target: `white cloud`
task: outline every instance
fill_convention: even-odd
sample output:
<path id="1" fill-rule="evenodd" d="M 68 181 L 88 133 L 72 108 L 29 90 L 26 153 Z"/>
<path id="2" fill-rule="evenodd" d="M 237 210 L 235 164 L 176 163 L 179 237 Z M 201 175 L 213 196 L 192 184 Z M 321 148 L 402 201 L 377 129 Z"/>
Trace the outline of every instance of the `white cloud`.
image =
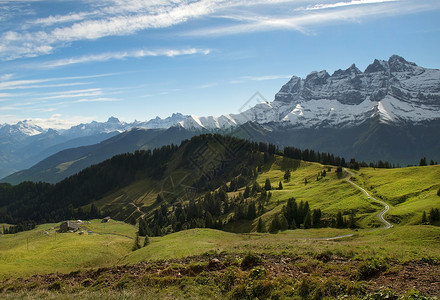
<path id="1" fill-rule="evenodd" d="M 73 126 L 77 125 L 81 123 L 88 123 L 92 121 L 97 118 L 94 116 L 87 117 L 85 116 L 64 116 L 60 114 L 55 114 L 48 118 L 38 118 L 32 119 L 33 122 L 44 129 L 50 129 L 48 128 L 59 129 L 67 129 Z"/>
<path id="2" fill-rule="evenodd" d="M 237 24 L 208 27 L 209 28 L 198 29 L 185 33 L 186 35 L 193 36 L 211 37 L 218 36 L 238 34 L 253 32 L 260 32 L 278 30 L 293 30 L 308 34 L 313 27 L 344 22 L 359 22 L 371 18 L 409 14 L 422 11 L 440 9 L 440 2 L 435 3 L 429 0 L 425 1 L 368 1 L 372 4 L 367 6 L 361 5 L 367 3 L 366 1 L 360 1 L 346 2 L 350 5 L 337 5 L 333 7 L 337 9 L 323 9 L 331 6 L 320 6 L 322 9 L 303 9 L 299 12 L 279 14 L 261 14 L 247 15 L 242 21 Z"/>
<path id="3" fill-rule="evenodd" d="M 55 24 L 72 22 L 79 21 L 86 19 L 86 18 L 94 15 L 97 13 L 89 12 L 91 13 L 87 13 L 83 12 L 85 13 L 72 13 L 65 15 L 61 15 L 51 16 L 44 18 L 40 18 L 30 22 L 32 24 L 40 25 L 45 26 L 51 26 Z"/>
<path id="4" fill-rule="evenodd" d="M 121 60 L 127 58 L 139 58 L 151 56 L 164 56 L 171 57 L 185 55 L 189 55 L 200 54 L 207 55 L 212 51 L 208 49 L 186 48 L 188 49 L 173 49 L 151 50 L 142 49 L 123 52 L 112 52 L 71 58 L 58 60 L 54 61 L 50 61 L 40 65 L 41 68 L 51 68 L 64 66 L 83 63 L 94 62 L 103 62 L 111 60 Z"/>
<path id="5" fill-rule="evenodd" d="M 194 36 L 211 36 L 274 30 L 292 30 L 307 33 L 311 31 L 309 27 L 326 25 L 330 22 L 353 22 L 379 16 L 387 16 L 407 14 L 423 11 L 440 9 L 440 2 L 436 0 L 354 0 L 345 2 L 341 1 L 313 1 L 311 5 L 304 7 L 304 3 L 310 5 L 311 1 L 299 0 L 295 1 L 281 0 L 264 1 L 236 0 L 196 0 L 192 1 L 180 0 L 81 0 L 83 12 L 69 12 L 28 21 L 20 30 L 10 30 L 0 34 L 0 59 L 9 60 L 25 57 L 33 57 L 53 53 L 57 48 L 66 47 L 75 41 L 96 40 L 104 37 L 130 35 L 142 31 L 173 27 L 195 19 L 201 20 L 191 32 L 185 34 L 185 28 L 180 28 L 182 34 Z M 219 25 L 206 28 L 210 24 L 220 24 L 209 20 L 222 18 L 224 22 Z M 98 60 L 114 59 L 100 56 L 92 58 Z M 12 5 L 10 1 L 5 1 L 6 5 Z"/>
<path id="6" fill-rule="evenodd" d="M 6 81 L 11 79 L 15 76 L 13 75 L 15 74 L 10 73 L 6 74 L 0 75 L 0 81 Z"/>
<path id="7" fill-rule="evenodd" d="M 335 8 L 348 6 L 357 5 L 374 4 L 388 2 L 396 2 L 401 0 L 352 0 L 354 1 L 346 2 L 340 2 L 328 4 L 317 4 L 313 6 L 309 6 L 305 8 L 300 8 L 297 10 L 303 10 L 301 9 L 310 10 L 318 10 L 322 9 Z"/>
<path id="8" fill-rule="evenodd" d="M 100 98 L 92 98 L 88 99 L 88 98 L 79 99 L 71 103 L 76 103 L 93 102 L 111 102 L 120 101 L 120 100 L 116 98 L 102 97 Z"/>
<path id="9" fill-rule="evenodd" d="M 51 82 L 76 80 L 110 76 L 117 75 L 117 73 L 108 73 L 102 74 L 70 77 L 48 78 L 32 80 L 12 80 L 8 81 L 0 82 L 0 91 L 4 90 L 27 89 L 55 87 L 63 87 L 83 85 L 90 84 L 87 82 L 70 82 L 45 84 Z"/>

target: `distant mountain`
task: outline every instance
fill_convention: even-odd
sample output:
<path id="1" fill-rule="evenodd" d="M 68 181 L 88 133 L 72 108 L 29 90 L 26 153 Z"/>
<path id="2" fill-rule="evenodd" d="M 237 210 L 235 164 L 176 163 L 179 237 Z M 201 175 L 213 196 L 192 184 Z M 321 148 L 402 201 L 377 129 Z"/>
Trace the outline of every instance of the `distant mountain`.
<path id="1" fill-rule="evenodd" d="M 133 128 L 157 129 L 161 128 L 165 129 L 174 125 L 188 117 L 178 113 L 164 119 L 157 117 L 151 120 L 143 122 L 137 121 L 130 123 L 122 122 L 118 119 L 114 117 L 110 117 L 106 122 L 98 122 L 94 121 L 90 123 L 80 124 L 72 127 L 66 130 L 44 129 L 31 120 L 22 121 L 12 125 L 8 124 L 0 125 L 0 178 L 7 176 L 19 170 L 27 169 L 42 160 L 60 151 L 67 149 L 96 144 L 101 142 L 106 139 Z"/>
<path id="2" fill-rule="evenodd" d="M 217 117 L 199 117 L 191 116 L 180 124 L 187 129 L 194 129 L 201 128 L 210 130 L 240 125 L 250 121 L 260 124 L 276 123 L 279 127 L 302 128 L 345 128 L 359 125 L 369 120 L 378 118 L 380 122 L 397 126 L 408 125 L 419 125 L 434 120 L 440 119 L 440 70 L 423 68 L 396 55 L 392 55 L 388 61 L 376 60 L 362 72 L 354 64 L 345 70 L 337 70 L 331 75 L 324 70 L 319 72 L 312 72 L 304 79 L 294 76 L 286 83 L 276 95 L 273 102 L 262 102 L 239 114 L 230 114 Z"/>
<path id="3" fill-rule="evenodd" d="M 324 71 L 310 73 L 305 79 L 294 76 L 281 88 L 272 101 L 259 103 L 241 113 L 218 116 L 199 117 L 192 115 L 175 114 L 165 119 L 157 118 L 144 122 L 124 123 L 113 117 L 106 122 L 94 122 L 78 125 L 64 131 L 44 130 L 29 121 L 0 126 L 0 163 L 0 178 L 17 170 L 23 170 L 43 160 L 28 170 L 17 173 L 4 180 L 15 183 L 24 180 L 45 180 L 55 182 L 84 168 L 119 153 L 180 142 L 184 138 L 208 132 L 227 134 L 251 140 L 268 142 L 281 146 L 294 146 L 303 149 L 307 148 L 368 162 L 382 160 L 401 165 L 416 164 L 422 156 L 440 162 L 440 70 L 421 67 L 394 54 L 387 61 L 375 60 L 362 72 L 354 64 L 345 70 L 337 70 L 331 75 Z M 152 130 L 145 133 L 146 137 L 133 138 L 129 143 L 124 140 L 125 133 L 119 137 L 114 135 L 130 130 L 127 134 L 131 137 L 135 136 L 134 127 Z M 48 156 L 69 148 L 77 148 L 56 154 L 52 158 Z M 85 149 L 76 147 L 94 145 Z M 102 141 L 113 136 L 109 141 Z M 143 142 L 135 142 L 138 138 Z"/>
<path id="4" fill-rule="evenodd" d="M 186 130 L 180 126 L 174 126 L 167 129 L 152 129 L 134 128 L 112 137 L 96 144 L 74 148 L 66 149 L 48 157 L 28 169 L 16 172 L 2 179 L 1 182 L 5 182 L 17 184 L 23 181 L 32 181 L 36 182 L 41 181 L 51 183 L 55 183 L 60 181 L 67 177 L 77 173 L 87 167 L 99 163 L 116 155 L 129 152 L 133 152 L 137 150 L 151 150 L 165 145 L 174 144 L 180 144 L 182 140 L 190 138 L 198 133 Z"/>
<path id="5" fill-rule="evenodd" d="M 230 130 L 231 134 L 248 139 L 273 143 L 282 146 L 293 146 L 304 149 L 306 148 L 333 153 L 347 158 L 354 157 L 358 160 L 372 161 L 385 160 L 403 165 L 418 163 L 421 157 L 425 156 L 440 162 L 440 70 L 423 68 L 394 54 L 388 61 L 375 60 L 362 72 L 354 64 L 345 70 L 337 70 L 331 75 L 324 71 L 310 73 L 305 79 L 294 76 L 279 91 L 272 102 L 262 102 L 239 114 L 231 114 L 218 117 L 199 117 L 191 116 L 180 124 L 185 128 L 191 130 Z"/>

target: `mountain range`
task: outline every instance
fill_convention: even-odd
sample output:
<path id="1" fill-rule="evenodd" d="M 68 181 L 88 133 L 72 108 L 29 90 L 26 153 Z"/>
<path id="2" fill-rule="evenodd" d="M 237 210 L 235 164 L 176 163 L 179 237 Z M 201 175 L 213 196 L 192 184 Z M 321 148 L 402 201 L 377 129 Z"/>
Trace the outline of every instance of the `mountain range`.
<path id="1" fill-rule="evenodd" d="M 29 121 L 20 122 L 14 125 L 0 125 L 0 178 L 16 171 L 31 168 L 8 177 L 2 181 L 17 183 L 24 180 L 45 180 L 55 182 L 84 168 L 119 153 L 152 148 L 172 143 L 178 143 L 182 140 L 201 133 L 212 132 L 232 135 L 252 140 L 272 143 L 281 146 L 292 146 L 328 152 L 348 158 L 354 157 L 358 160 L 372 161 L 385 160 L 403 165 L 416 163 L 423 156 L 440 161 L 440 70 L 424 68 L 393 54 L 387 61 L 377 59 L 362 72 L 354 64 L 345 70 L 337 70 L 331 75 L 326 71 L 312 72 L 304 79 L 294 76 L 283 86 L 271 102 L 261 101 L 258 94 L 242 107 L 248 107 L 237 114 L 202 117 L 191 115 L 174 114 L 166 119 L 157 118 L 144 122 L 124 123 L 113 117 L 106 122 L 96 122 L 78 125 L 66 130 L 43 129 Z"/>

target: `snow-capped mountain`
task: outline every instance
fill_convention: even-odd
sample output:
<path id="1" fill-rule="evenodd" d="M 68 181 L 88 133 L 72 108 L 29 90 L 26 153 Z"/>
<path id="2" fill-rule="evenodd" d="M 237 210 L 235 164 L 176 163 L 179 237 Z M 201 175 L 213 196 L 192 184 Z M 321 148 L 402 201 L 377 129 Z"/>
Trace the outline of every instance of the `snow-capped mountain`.
<path id="1" fill-rule="evenodd" d="M 166 129 L 189 117 L 178 113 L 164 119 L 157 117 L 151 120 L 143 122 L 137 121 L 130 123 L 124 122 L 114 117 L 110 117 L 106 122 L 98 122 L 94 121 L 90 123 L 80 124 L 65 130 L 45 129 L 39 126 L 31 120 L 20 121 L 16 124 L 6 124 L 0 125 L 0 178 L 8 175 L 16 171 L 28 168 L 49 156 L 65 149 L 78 147 L 96 144 L 115 135 L 134 128 L 153 129 Z"/>
<path id="2" fill-rule="evenodd" d="M 392 55 L 388 61 L 376 60 L 362 72 L 354 64 L 345 70 L 337 70 L 331 75 L 324 70 L 319 72 L 312 72 L 304 79 L 294 76 L 287 82 L 275 96 L 274 101 L 269 103 L 263 102 L 239 114 L 233 114 L 216 117 L 191 117 L 180 124 L 187 129 L 203 128 L 209 130 L 239 125 L 250 121 L 262 124 L 271 124 L 275 123 L 283 127 L 308 128 L 338 128 L 356 126 L 372 118 L 378 117 L 381 122 L 399 124 L 417 124 L 440 118 L 440 70 L 423 68 L 396 55 Z M 228 122 L 219 122 L 226 119 Z"/>
<path id="3" fill-rule="evenodd" d="M 181 114 L 182 113 L 173 113 L 172 116 L 163 119 L 157 116 L 157 117 L 148 121 L 144 122 L 135 121 L 135 122 L 131 124 L 133 127 L 137 127 L 147 129 L 151 129 L 168 128 L 175 125 L 180 122 L 188 118 L 189 116 Z"/>
<path id="4" fill-rule="evenodd" d="M 40 134 L 44 132 L 45 130 L 30 120 L 23 120 L 25 121 L 21 121 L 16 124 L 6 124 L 0 125 L 0 137 L 9 136 L 21 137 L 28 136 L 32 136 Z"/>

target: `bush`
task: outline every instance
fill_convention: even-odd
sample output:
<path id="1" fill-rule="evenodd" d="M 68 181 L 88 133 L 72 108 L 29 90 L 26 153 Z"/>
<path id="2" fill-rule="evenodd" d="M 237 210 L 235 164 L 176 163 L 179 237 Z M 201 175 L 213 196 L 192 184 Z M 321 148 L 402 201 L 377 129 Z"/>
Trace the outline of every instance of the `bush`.
<path id="1" fill-rule="evenodd" d="M 61 288 L 65 286 L 65 282 L 63 281 L 56 281 L 52 283 L 48 286 L 47 290 L 48 289 L 50 291 L 57 291 L 61 290 Z"/>
<path id="2" fill-rule="evenodd" d="M 389 267 L 383 259 L 376 259 L 374 258 L 363 262 L 360 266 L 357 273 L 357 277 L 361 280 L 370 278 L 384 271 Z"/>
<path id="3" fill-rule="evenodd" d="M 240 265 L 243 269 L 247 269 L 258 265 L 262 263 L 262 259 L 257 255 L 250 253 L 248 253 L 243 259 Z"/>
<path id="4" fill-rule="evenodd" d="M 262 279 L 266 277 L 267 272 L 265 268 L 260 266 L 256 266 L 258 267 L 254 267 L 249 273 L 249 278 L 253 280 Z"/>

